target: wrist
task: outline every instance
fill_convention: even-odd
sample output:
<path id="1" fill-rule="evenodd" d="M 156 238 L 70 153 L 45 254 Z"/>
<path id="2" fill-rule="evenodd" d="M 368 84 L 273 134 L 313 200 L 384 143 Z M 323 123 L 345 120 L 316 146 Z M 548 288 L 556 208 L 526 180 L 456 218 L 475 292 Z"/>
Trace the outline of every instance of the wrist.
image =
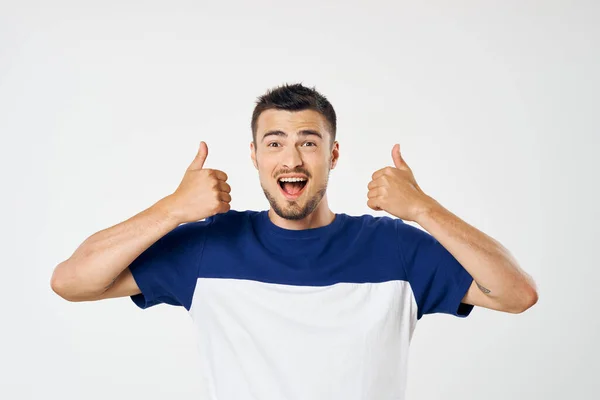
<path id="1" fill-rule="evenodd" d="M 432 213 L 438 209 L 442 208 L 442 205 L 430 196 L 425 195 L 425 197 L 415 214 L 414 221 L 422 225 L 421 222 L 426 219 L 430 217 Z"/>
<path id="2" fill-rule="evenodd" d="M 178 225 L 184 222 L 181 216 L 177 212 L 177 208 L 170 194 L 169 195 L 161 199 L 152 206 L 153 210 L 154 209 L 163 216 L 163 218 L 167 219 L 173 223 Z"/>

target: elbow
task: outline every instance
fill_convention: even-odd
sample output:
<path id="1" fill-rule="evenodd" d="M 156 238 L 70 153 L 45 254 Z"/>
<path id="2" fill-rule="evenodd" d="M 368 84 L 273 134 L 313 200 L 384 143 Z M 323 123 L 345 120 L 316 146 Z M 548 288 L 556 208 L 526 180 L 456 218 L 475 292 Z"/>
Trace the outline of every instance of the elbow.
<path id="1" fill-rule="evenodd" d="M 62 298 L 66 300 L 71 301 L 66 291 L 63 283 L 57 276 L 56 272 L 55 271 L 52 275 L 50 282 L 50 286 L 53 292 Z"/>
<path id="2" fill-rule="evenodd" d="M 530 308 L 537 303 L 539 298 L 538 293 L 536 288 L 531 288 L 529 297 L 529 301 L 526 304 L 526 306 L 523 311 L 524 311 Z"/>
<path id="3" fill-rule="evenodd" d="M 92 292 L 84 290 L 84 286 L 80 281 L 76 279 L 76 275 L 73 267 L 63 262 L 56 267 L 53 272 L 50 281 L 50 286 L 53 292 L 65 300 L 72 302 L 77 302 L 89 300 L 89 294 Z"/>
<path id="4" fill-rule="evenodd" d="M 524 295 L 519 305 L 514 307 L 511 311 L 513 313 L 518 314 L 522 313 L 526 311 L 537 303 L 539 298 L 538 293 L 536 288 L 532 286 L 525 290 L 526 295 Z"/>
<path id="5" fill-rule="evenodd" d="M 53 292 L 62 298 L 68 301 L 76 301 L 75 297 L 70 294 L 69 289 L 69 285 L 67 284 L 67 280 L 64 275 L 63 266 L 64 265 L 60 264 L 54 269 L 50 281 L 50 286 Z"/>

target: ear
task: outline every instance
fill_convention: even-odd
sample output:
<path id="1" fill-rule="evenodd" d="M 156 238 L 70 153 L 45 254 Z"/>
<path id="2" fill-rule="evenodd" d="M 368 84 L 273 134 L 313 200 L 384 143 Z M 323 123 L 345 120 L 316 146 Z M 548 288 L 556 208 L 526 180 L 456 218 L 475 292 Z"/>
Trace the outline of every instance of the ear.
<path id="1" fill-rule="evenodd" d="M 250 144 L 251 155 L 250 153 L 250 155 L 253 163 L 256 169 L 258 170 L 258 168 L 256 158 L 256 150 L 252 141 Z"/>
<path id="2" fill-rule="evenodd" d="M 338 159 L 339 159 L 339 145 L 338 141 L 335 141 L 332 147 L 331 154 L 331 162 L 330 169 L 334 169 L 336 167 Z"/>

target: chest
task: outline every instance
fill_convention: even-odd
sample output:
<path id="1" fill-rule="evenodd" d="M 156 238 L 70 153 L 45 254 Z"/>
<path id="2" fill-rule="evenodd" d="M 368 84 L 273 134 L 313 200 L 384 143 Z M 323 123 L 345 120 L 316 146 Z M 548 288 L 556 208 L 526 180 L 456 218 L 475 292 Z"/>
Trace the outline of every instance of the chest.
<path id="1" fill-rule="evenodd" d="M 206 334 L 228 335 L 239 340 L 259 338 L 272 344 L 277 343 L 306 347 L 307 342 L 314 341 L 335 346 L 344 344 L 349 345 L 363 344 L 375 335 L 379 339 L 412 333 L 416 309 L 411 289 L 407 282 L 398 280 L 374 283 L 352 283 L 342 282 L 324 286 L 290 285 L 270 283 L 244 279 L 212 278 L 199 278 L 197 284 L 190 312 L 197 325 L 206 328 Z"/>

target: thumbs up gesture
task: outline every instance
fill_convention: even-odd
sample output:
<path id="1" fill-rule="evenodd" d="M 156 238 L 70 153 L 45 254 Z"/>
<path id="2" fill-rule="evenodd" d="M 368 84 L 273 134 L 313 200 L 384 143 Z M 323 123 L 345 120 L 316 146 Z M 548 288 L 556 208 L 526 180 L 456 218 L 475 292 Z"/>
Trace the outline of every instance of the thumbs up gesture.
<path id="1" fill-rule="evenodd" d="M 411 170 L 400 154 L 400 147 L 397 143 L 392 150 L 392 156 L 395 167 L 388 166 L 377 171 L 372 175 L 372 179 L 368 185 L 367 204 L 371 209 L 378 211 L 383 210 L 403 220 L 415 221 L 421 212 L 427 209 L 435 200 L 425 194 L 418 185 Z"/>
<path id="2" fill-rule="evenodd" d="M 228 177 L 223 171 L 204 168 L 204 164 L 208 155 L 208 148 L 205 142 L 201 142 L 199 149 L 194 159 L 187 169 L 181 182 L 175 192 L 167 197 L 170 212 L 177 217 L 180 223 L 192 222 L 204 219 L 219 213 L 223 213 L 229 211 L 231 198 L 230 194 L 231 188 L 226 181 Z"/>

